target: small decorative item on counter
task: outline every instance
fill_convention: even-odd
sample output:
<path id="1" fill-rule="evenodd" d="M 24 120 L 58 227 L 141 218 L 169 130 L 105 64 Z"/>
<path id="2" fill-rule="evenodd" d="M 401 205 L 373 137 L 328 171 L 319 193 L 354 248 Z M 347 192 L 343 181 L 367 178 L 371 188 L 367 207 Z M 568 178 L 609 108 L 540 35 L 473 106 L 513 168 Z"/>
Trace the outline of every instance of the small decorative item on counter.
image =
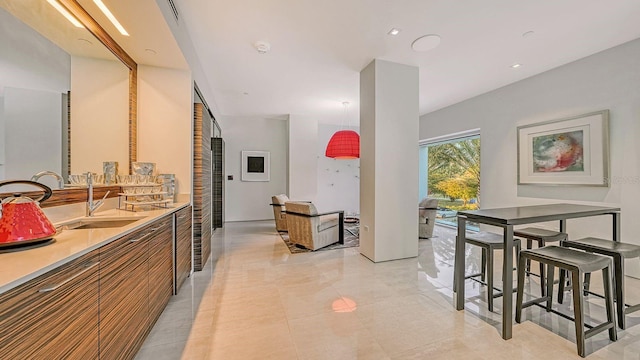
<path id="1" fill-rule="evenodd" d="M 69 181 L 71 185 L 78 186 L 86 186 L 87 184 L 87 178 L 86 174 L 72 174 L 70 175 L 69 176 Z"/>
<path id="2" fill-rule="evenodd" d="M 133 162 L 132 165 L 132 173 L 136 175 L 154 175 L 155 173 L 156 164 L 155 163 L 147 162 Z"/>
<path id="3" fill-rule="evenodd" d="M 162 179 L 162 191 L 167 193 L 167 194 L 166 198 L 175 201 L 175 191 L 176 185 L 175 174 L 159 174 L 158 177 Z"/>
<path id="4" fill-rule="evenodd" d="M 0 219 L 0 247 L 13 246 L 17 244 L 24 244 L 45 241 L 51 239 L 56 233 L 56 229 L 46 216 L 40 207 L 38 203 L 48 199 L 53 194 L 50 188 L 40 183 L 26 180 L 9 180 L 0 182 L 0 187 L 13 184 L 27 184 L 39 187 L 44 190 L 44 194 L 39 198 L 34 200 L 17 193 L 12 196 L 5 198 L 2 202 L 2 211 Z"/>
<path id="5" fill-rule="evenodd" d="M 105 184 L 114 184 L 116 181 L 116 176 L 118 173 L 118 162 L 116 161 L 106 161 L 104 162 L 103 163 L 103 171 L 105 179 Z"/>

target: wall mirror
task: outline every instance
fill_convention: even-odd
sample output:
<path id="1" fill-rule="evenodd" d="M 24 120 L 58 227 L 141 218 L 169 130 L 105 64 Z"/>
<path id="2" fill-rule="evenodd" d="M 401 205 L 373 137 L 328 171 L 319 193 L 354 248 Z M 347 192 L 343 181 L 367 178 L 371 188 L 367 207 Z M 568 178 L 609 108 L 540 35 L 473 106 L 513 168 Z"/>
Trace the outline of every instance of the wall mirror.
<path id="1" fill-rule="evenodd" d="M 117 57 L 107 46 L 119 48 L 108 35 L 95 34 L 101 27 L 86 22 L 94 20 L 80 17 L 85 26 L 76 26 L 51 5 L 63 3 L 74 11 L 84 11 L 75 0 L 0 0 L 0 179 L 26 179 L 43 170 L 51 170 L 66 177 L 69 174 L 77 174 L 89 171 L 102 173 L 103 161 L 118 161 L 120 174 L 129 174 L 130 161 L 135 161 L 135 87 L 136 65 L 122 50 Z M 58 183 L 50 179 L 41 178 L 42 182 L 55 188 Z"/>

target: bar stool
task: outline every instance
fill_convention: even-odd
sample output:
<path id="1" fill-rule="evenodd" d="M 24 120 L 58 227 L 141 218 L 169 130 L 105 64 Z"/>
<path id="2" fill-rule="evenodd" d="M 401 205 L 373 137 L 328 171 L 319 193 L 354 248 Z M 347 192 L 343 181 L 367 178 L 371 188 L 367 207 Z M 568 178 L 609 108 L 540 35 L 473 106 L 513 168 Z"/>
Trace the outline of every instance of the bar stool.
<path id="1" fill-rule="evenodd" d="M 576 341 L 578 354 L 585 358 L 585 340 L 602 331 L 608 330 L 610 340 L 617 341 L 617 331 L 615 322 L 611 276 L 612 259 L 604 256 L 584 252 L 564 247 L 552 246 L 545 247 L 531 250 L 524 250 L 520 252 L 516 306 L 516 322 L 521 323 L 522 309 L 541 302 L 546 302 L 546 310 L 566 317 L 566 315 L 553 310 L 551 307 L 553 295 L 553 281 L 547 281 L 546 294 L 539 298 L 523 303 L 524 282 L 526 269 L 525 265 L 527 260 L 537 261 L 547 265 L 549 278 L 553 276 L 555 267 L 572 272 L 572 279 L 574 310 L 574 318 L 576 333 Z M 582 274 L 589 273 L 602 270 L 606 306 L 607 322 L 594 326 L 584 324 L 584 299 Z M 590 328 L 585 332 L 585 327 Z"/>
<path id="2" fill-rule="evenodd" d="M 494 287 L 494 278 L 493 273 L 494 263 L 494 259 L 493 255 L 495 250 L 504 249 L 503 236 L 498 234 L 487 232 L 481 232 L 474 234 L 466 234 L 465 243 L 480 247 L 482 251 L 481 272 L 476 274 L 465 276 L 465 279 L 471 279 L 480 283 L 488 287 L 488 293 L 487 298 L 489 311 L 493 312 L 493 299 L 502 296 L 502 290 Z M 514 248 L 516 252 L 516 260 L 521 247 L 519 239 L 514 239 Z M 493 289 L 498 290 L 498 293 L 494 293 Z M 480 280 L 475 278 L 481 276 Z M 486 283 L 484 282 L 486 278 Z"/>
<path id="3" fill-rule="evenodd" d="M 626 319 L 625 315 L 640 310 L 640 304 L 632 305 L 625 304 L 624 299 L 624 259 L 640 257 L 640 246 L 632 244 L 617 242 L 611 240 L 590 237 L 576 240 L 568 240 L 563 243 L 563 246 L 612 257 L 614 266 L 614 284 L 618 321 L 618 326 L 622 329 L 626 329 Z M 563 288 L 564 272 L 560 273 L 560 292 L 558 295 L 558 301 L 562 304 L 563 296 Z M 588 291 L 589 285 L 589 278 L 588 273 L 585 280 L 585 291 Z M 599 297 L 600 295 L 589 292 Z"/>
<path id="4" fill-rule="evenodd" d="M 514 230 L 514 236 L 526 239 L 527 241 L 527 249 L 532 249 L 532 242 L 536 240 L 538 248 L 545 247 L 547 243 L 559 241 L 561 243 L 567 239 L 567 234 L 562 232 L 554 231 L 540 228 L 530 227 Z M 540 264 L 540 282 L 541 294 L 545 296 L 545 268 L 543 264 Z M 527 260 L 526 267 L 526 275 L 528 276 L 532 274 L 530 271 L 530 260 Z"/>

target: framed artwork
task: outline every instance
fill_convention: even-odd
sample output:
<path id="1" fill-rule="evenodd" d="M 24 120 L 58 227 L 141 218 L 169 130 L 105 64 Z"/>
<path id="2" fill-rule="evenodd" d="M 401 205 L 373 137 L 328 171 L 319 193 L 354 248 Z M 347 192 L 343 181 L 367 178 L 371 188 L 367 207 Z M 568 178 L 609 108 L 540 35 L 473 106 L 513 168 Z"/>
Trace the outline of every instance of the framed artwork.
<path id="1" fill-rule="evenodd" d="M 608 109 L 574 117 L 521 126 L 517 128 L 518 136 L 518 185 L 570 185 L 609 186 L 609 133 L 608 129 L 609 117 Z"/>
<path id="2" fill-rule="evenodd" d="M 242 164 L 241 181 L 263 181 L 267 182 L 270 181 L 270 153 L 267 151 L 242 151 Z"/>

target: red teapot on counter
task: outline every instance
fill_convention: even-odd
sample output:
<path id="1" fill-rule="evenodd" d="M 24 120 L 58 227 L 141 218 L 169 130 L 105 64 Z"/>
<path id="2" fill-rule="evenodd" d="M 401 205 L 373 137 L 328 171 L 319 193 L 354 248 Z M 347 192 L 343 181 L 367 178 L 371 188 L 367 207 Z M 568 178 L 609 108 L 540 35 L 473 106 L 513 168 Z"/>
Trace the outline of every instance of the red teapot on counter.
<path id="1" fill-rule="evenodd" d="M 34 200 L 19 193 L 16 193 L 2 200 L 1 205 L 0 230 L 0 247 L 20 243 L 26 243 L 45 240 L 52 238 L 56 231 L 55 227 L 46 216 L 38 204 L 48 199 L 52 194 L 52 190 L 47 186 L 37 182 L 22 180 L 9 180 L 7 181 L 0 181 L 0 187 L 13 184 L 27 184 L 39 187 L 45 191 L 42 196 Z"/>

